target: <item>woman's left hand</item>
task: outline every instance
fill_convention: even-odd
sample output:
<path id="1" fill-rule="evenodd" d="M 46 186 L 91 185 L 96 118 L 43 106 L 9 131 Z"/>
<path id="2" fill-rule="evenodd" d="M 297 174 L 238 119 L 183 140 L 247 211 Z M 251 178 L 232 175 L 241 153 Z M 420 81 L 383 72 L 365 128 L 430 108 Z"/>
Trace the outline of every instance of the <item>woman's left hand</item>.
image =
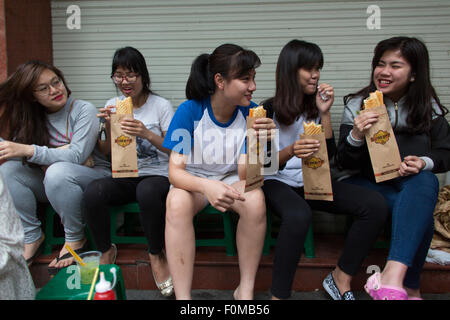
<path id="1" fill-rule="evenodd" d="M 254 123 L 252 128 L 256 130 L 256 133 L 258 137 L 267 137 L 267 140 L 271 140 L 272 134 L 271 130 L 276 129 L 276 125 L 275 124 L 271 118 L 257 118 Z"/>
<path id="2" fill-rule="evenodd" d="M 124 118 L 126 119 L 121 120 L 121 128 L 125 133 L 145 139 L 147 139 L 149 131 L 146 127 L 140 120 L 134 119 L 128 119 Z"/>
<path id="3" fill-rule="evenodd" d="M 402 176 L 407 176 L 419 173 L 425 166 L 426 165 L 425 161 L 420 158 L 416 156 L 406 156 L 401 164 L 400 163 L 399 174 Z"/>
<path id="4" fill-rule="evenodd" d="M 328 113 L 334 101 L 334 89 L 331 85 L 324 83 L 323 83 L 318 86 L 318 89 L 316 95 L 316 104 L 320 114 L 323 114 Z M 325 99 L 327 100 L 322 99 L 321 94 L 329 98 Z"/>
<path id="5" fill-rule="evenodd" d="M 31 145 L 22 144 L 9 141 L 1 141 L 0 144 L 0 160 L 7 160 L 12 158 L 23 157 L 32 157 L 34 153 L 34 147 Z"/>

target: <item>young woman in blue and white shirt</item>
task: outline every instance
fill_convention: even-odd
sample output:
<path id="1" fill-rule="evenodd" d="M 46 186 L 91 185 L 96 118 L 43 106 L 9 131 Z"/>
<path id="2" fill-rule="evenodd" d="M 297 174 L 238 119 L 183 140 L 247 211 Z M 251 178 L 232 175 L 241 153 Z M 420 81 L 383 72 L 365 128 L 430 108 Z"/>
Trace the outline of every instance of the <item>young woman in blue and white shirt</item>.
<path id="1" fill-rule="evenodd" d="M 239 258 L 240 282 L 234 293 L 234 299 L 252 299 L 255 279 L 262 251 L 266 227 L 265 206 L 263 192 L 259 188 L 247 193 L 243 193 L 245 182 L 245 159 L 246 118 L 249 108 L 257 105 L 251 101 L 255 88 L 255 69 L 261 62 L 255 53 L 232 44 L 224 44 L 215 49 L 212 54 L 204 54 L 197 57 L 192 66 L 186 89 L 187 100 L 178 107 L 162 145 L 172 150 L 169 165 L 169 178 L 173 187 L 167 196 L 166 227 L 166 244 L 169 266 L 177 299 L 190 299 L 195 255 L 195 235 L 192 221 L 194 216 L 209 203 L 220 211 L 232 210 L 238 213 L 240 217 L 237 229 L 236 239 Z M 255 129 L 269 129 L 274 128 L 272 120 L 263 118 L 255 125 Z"/>

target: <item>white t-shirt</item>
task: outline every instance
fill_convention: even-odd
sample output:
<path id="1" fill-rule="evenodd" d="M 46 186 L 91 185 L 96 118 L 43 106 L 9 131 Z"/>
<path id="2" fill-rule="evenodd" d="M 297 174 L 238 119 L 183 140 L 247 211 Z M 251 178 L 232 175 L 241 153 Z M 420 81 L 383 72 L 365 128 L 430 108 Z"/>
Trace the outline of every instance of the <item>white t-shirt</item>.
<path id="1" fill-rule="evenodd" d="M 246 127 L 246 118 L 248 114 L 249 107 L 237 106 L 230 120 L 226 123 L 221 123 L 215 118 L 210 101 L 210 97 L 203 100 L 187 100 L 179 106 L 174 116 L 168 131 L 164 140 L 163 146 L 176 152 L 188 156 L 188 162 L 185 169 L 192 174 L 202 176 L 226 175 L 232 172 L 237 172 L 238 168 L 238 161 L 240 154 L 245 153 Z M 250 107 L 257 106 L 252 101 Z"/>
<path id="2" fill-rule="evenodd" d="M 162 137 L 162 133 L 167 131 L 174 113 L 173 108 L 170 102 L 164 98 L 153 94 L 150 94 L 145 104 L 138 108 L 133 108 L 133 114 L 134 118 L 143 122 L 147 129 Z M 147 140 L 136 136 L 138 164 L 138 170 L 139 176 L 158 175 L 168 176 L 168 155 L 158 149 Z M 107 101 L 105 106 L 116 104 L 116 98 L 122 100 L 126 97 L 122 95 L 122 96 L 112 98 Z"/>

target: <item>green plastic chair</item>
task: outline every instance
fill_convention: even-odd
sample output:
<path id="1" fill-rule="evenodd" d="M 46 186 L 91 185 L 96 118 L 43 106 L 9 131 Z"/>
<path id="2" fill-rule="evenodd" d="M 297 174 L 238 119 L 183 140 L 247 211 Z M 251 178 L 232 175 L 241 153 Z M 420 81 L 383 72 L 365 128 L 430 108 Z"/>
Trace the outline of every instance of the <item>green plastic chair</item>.
<path id="1" fill-rule="evenodd" d="M 111 242 L 117 244 L 147 244 L 147 240 L 145 236 L 128 236 L 118 235 L 117 230 L 117 220 L 120 213 L 135 213 L 139 214 L 140 210 L 139 206 L 137 202 L 132 202 L 127 204 L 118 206 L 114 206 L 110 208 L 110 232 Z M 125 215 L 124 222 L 125 226 L 125 230 L 130 230 L 130 220 Z"/>
<path id="2" fill-rule="evenodd" d="M 230 212 L 223 213 L 209 205 L 196 216 L 203 214 L 221 214 L 223 221 L 224 238 L 196 239 L 196 246 L 222 246 L 226 248 L 226 253 L 228 256 L 232 256 L 236 255 L 236 250 L 234 240 L 234 232 L 230 214 Z M 140 211 L 137 201 L 119 206 L 115 206 L 110 209 L 111 215 L 111 241 L 116 244 L 125 243 L 139 244 L 142 243 L 146 244 L 148 240 L 143 236 L 123 236 L 117 234 L 117 218 L 120 213 L 139 213 Z M 130 229 L 127 225 L 127 218 L 124 219 L 125 226 L 125 230 Z"/>
<path id="3" fill-rule="evenodd" d="M 209 205 L 195 216 L 197 217 L 202 214 L 216 214 L 221 216 L 223 221 L 223 226 L 224 238 L 214 238 L 200 239 L 196 239 L 196 246 L 222 246 L 226 248 L 226 252 L 227 256 L 236 256 L 235 234 L 233 225 L 230 213 L 229 211 L 223 213 L 210 205 Z M 196 224 L 196 219 L 194 219 L 194 224 Z"/>
<path id="4" fill-rule="evenodd" d="M 267 210 L 267 215 L 266 213 L 267 221 L 266 236 L 263 249 L 263 255 L 267 255 L 270 254 L 270 247 L 275 246 L 276 242 L 276 238 L 272 237 L 273 220 L 272 213 L 268 207 Z M 314 244 L 313 229 L 312 222 L 308 230 L 305 241 L 304 245 L 305 253 L 305 258 L 315 258 L 315 251 Z"/>

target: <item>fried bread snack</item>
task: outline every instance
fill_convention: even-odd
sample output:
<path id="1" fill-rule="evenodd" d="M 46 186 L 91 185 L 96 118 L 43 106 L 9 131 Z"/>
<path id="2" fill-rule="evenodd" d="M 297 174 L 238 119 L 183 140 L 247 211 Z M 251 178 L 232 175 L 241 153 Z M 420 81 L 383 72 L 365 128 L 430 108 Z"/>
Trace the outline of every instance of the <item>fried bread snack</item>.
<path id="1" fill-rule="evenodd" d="M 260 105 L 254 108 L 250 108 L 249 111 L 249 117 L 262 117 L 262 118 L 266 117 L 266 111 L 262 105 Z"/>
<path id="2" fill-rule="evenodd" d="M 322 132 L 322 125 L 318 124 L 316 124 L 313 122 L 309 122 L 307 123 L 303 122 L 304 132 L 305 135 L 309 135 L 318 134 Z"/>
<path id="3" fill-rule="evenodd" d="M 364 102 L 363 109 L 369 109 L 375 107 L 380 106 L 384 104 L 382 91 L 376 90 L 375 92 L 371 92 L 369 96 L 369 98 L 365 99 Z"/>
<path id="4" fill-rule="evenodd" d="M 116 99 L 116 113 L 119 114 L 132 114 L 133 112 L 133 105 L 131 97 L 127 97 L 126 99 L 122 100 Z"/>

